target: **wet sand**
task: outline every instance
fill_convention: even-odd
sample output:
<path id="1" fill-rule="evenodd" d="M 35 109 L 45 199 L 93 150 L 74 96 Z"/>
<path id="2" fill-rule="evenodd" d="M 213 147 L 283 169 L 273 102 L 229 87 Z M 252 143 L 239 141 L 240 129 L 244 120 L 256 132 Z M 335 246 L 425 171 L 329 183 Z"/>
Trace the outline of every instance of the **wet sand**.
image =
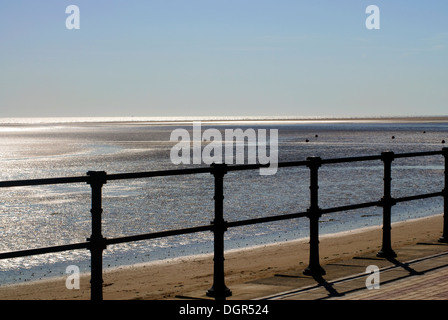
<path id="1" fill-rule="evenodd" d="M 108 269 L 104 273 L 104 299 L 113 300 L 147 299 L 151 300 L 166 299 L 173 299 L 178 295 L 182 295 L 195 290 L 206 290 L 211 287 L 213 280 L 213 259 L 211 255 L 202 255 Z M 245 249 L 228 250 L 225 254 L 226 285 L 230 288 L 234 285 L 272 276 L 277 273 L 295 271 L 300 272 L 307 267 L 309 250 L 308 238 Z M 382 232 L 381 225 L 334 234 L 320 236 L 320 259 L 323 266 L 327 263 L 339 261 L 364 253 L 375 252 L 380 249 Z M 0 299 L 23 300 L 32 300 L 36 299 L 49 300 L 63 300 L 90 299 L 90 274 L 80 276 L 80 290 L 68 290 L 65 285 L 66 277 L 55 278 L 20 284 L 8 285 L 0 287 Z M 425 241 L 436 241 L 441 236 L 443 218 L 441 214 L 435 216 L 394 223 L 392 227 L 392 247 L 396 248 Z"/>

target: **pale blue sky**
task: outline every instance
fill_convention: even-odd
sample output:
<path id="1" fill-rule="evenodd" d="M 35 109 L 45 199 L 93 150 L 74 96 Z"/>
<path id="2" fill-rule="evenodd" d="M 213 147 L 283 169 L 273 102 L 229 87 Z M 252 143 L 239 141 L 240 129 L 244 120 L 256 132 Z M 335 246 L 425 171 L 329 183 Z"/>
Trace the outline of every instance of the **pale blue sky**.
<path id="1" fill-rule="evenodd" d="M 315 0 L 311 1 L 291 0 L 120 0 L 16 0 L 0 2 L 0 117 L 102 116 L 373 116 L 448 115 L 448 1 L 398 0 Z M 376 4 L 381 11 L 381 30 L 366 30 L 366 6 Z M 80 8 L 80 30 L 67 30 L 65 8 L 72 3 Z"/>

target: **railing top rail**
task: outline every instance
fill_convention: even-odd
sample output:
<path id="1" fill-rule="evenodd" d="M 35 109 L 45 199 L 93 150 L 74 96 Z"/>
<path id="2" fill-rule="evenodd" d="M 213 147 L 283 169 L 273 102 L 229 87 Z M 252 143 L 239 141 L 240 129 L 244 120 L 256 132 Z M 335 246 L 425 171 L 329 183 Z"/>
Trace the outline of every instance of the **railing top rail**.
<path id="1" fill-rule="evenodd" d="M 80 176 L 76 177 L 72 177 L 52 178 L 38 179 L 22 180 L 18 180 L 4 181 L 0 182 L 0 188 L 11 187 L 31 186 L 36 185 L 46 185 L 65 184 L 76 183 L 87 182 L 90 178 L 87 176 Z"/>
<path id="2" fill-rule="evenodd" d="M 155 177 L 183 175 L 206 173 L 213 173 L 213 167 L 199 167 L 197 168 L 176 169 L 129 173 L 107 174 L 106 181 L 144 178 Z M 13 187 L 40 185 L 68 184 L 73 183 L 88 183 L 92 177 L 86 176 L 80 176 L 76 177 L 65 177 L 23 180 L 0 181 L 0 188 Z M 328 164 L 345 163 L 365 161 L 381 160 L 383 155 L 373 155 L 369 156 L 345 157 L 340 158 L 320 159 L 320 164 Z M 402 158 L 426 156 L 441 155 L 445 155 L 446 147 L 442 150 L 438 151 L 432 151 L 394 154 L 394 158 Z M 240 165 L 230 165 L 226 168 L 228 172 L 232 171 L 253 170 L 268 167 L 272 164 L 244 164 Z M 280 162 L 276 165 L 280 168 L 287 167 L 308 166 L 309 160 L 298 161 Z"/>
<path id="3" fill-rule="evenodd" d="M 129 173 L 111 174 L 107 174 L 107 180 L 117 180 L 132 179 L 145 178 L 154 177 L 169 176 L 184 175 L 204 173 L 211 173 L 213 169 L 210 167 L 200 167 L 198 168 L 177 169 L 167 170 L 150 171 L 144 172 Z"/>
<path id="4" fill-rule="evenodd" d="M 320 163 L 324 164 L 345 163 L 365 161 L 380 160 L 382 159 L 382 155 L 373 155 L 371 156 L 366 156 L 348 157 L 340 158 L 326 159 L 322 159 Z M 443 155 L 445 151 L 442 150 L 438 151 L 415 152 L 407 153 L 394 153 L 394 158 L 403 158 L 420 157 L 424 156 Z"/>
<path id="5" fill-rule="evenodd" d="M 375 155 L 371 156 L 364 156 L 350 157 L 323 159 L 321 160 L 321 164 L 327 164 L 344 163 L 357 162 L 366 161 L 381 160 L 381 155 Z"/>
<path id="6" fill-rule="evenodd" d="M 443 155 L 445 151 L 441 150 L 439 151 L 431 151 L 423 152 L 405 153 L 395 154 L 394 157 L 397 158 L 416 157 L 424 156 Z"/>

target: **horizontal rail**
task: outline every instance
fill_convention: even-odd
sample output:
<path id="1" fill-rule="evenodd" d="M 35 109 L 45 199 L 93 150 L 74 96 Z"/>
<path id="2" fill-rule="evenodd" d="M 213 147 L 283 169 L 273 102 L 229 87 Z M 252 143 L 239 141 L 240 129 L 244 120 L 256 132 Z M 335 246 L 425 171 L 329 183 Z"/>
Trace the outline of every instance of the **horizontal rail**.
<path id="1" fill-rule="evenodd" d="M 192 168 L 168 170 L 163 170 L 142 172 L 130 173 L 106 174 L 106 181 L 117 180 L 121 180 L 136 179 L 154 177 L 185 175 L 205 173 L 212 173 L 213 168 L 207 167 L 201 167 L 197 168 Z M 0 188 L 15 187 L 42 185 L 65 184 L 76 183 L 87 183 L 90 181 L 90 177 L 86 176 L 79 176 L 75 177 L 52 178 L 38 179 L 22 180 L 0 181 Z M 347 157 L 339 158 L 321 159 L 320 164 L 326 164 L 345 163 L 365 161 L 379 160 L 383 159 L 381 155 L 374 155 L 370 156 Z M 237 171 L 258 169 L 271 166 L 269 164 L 244 164 L 240 165 L 230 165 L 227 167 L 227 171 Z M 404 158 L 426 156 L 440 155 L 444 154 L 444 151 L 429 151 L 427 152 L 419 152 L 394 154 L 394 158 Z M 280 168 L 287 167 L 305 166 L 309 164 L 309 160 L 300 161 L 280 162 L 276 165 Z"/>
<path id="2" fill-rule="evenodd" d="M 374 201 L 370 202 L 367 202 L 358 204 L 348 205 L 330 208 L 325 209 L 321 209 L 320 212 L 322 214 L 326 214 L 344 211 L 348 211 L 357 209 L 366 208 L 370 207 L 381 206 L 382 202 L 383 201 Z"/>
<path id="3" fill-rule="evenodd" d="M 329 164 L 344 163 L 357 162 L 368 161 L 377 160 L 381 160 L 381 156 L 379 155 L 376 155 L 372 156 L 365 156 L 351 157 L 339 158 L 327 159 L 323 159 L 321 160 L 321 164 Z"/>
<path id="4" fill-rule="evenodd" d="M 157 232 L 113 238 L 106 238 L 105 242 L 109 245 L 160 238 L 209 231 L 213 231 L 214 224 L 201 226 Z M 0 253 L 0 260 L 3 259 L 51 253 L 79 249 L 87 249 L 90 243 L 86 242 L 83 243 L 73 244 L 50 247 L 33 249 L 4 253 Z M 307 217 L 310 214 L 307 212 L 302 212 L 298 213 L 293 213 L 274 216 L 256 218 L 234 221 L 226 223 L 226 227 L 230 228 L 255 224 L 272 222 L 297 218 Z M 320 210 L 320 214 L 325 214 L 371 207 L 382 205 L 382 201 L 374 201 L 358 204 L 334 207 Z M 434 192 L 436 193 L 423 194 L 398 198 L 394 199 L 396 203 L 430 198 L 443 196 L 443 192 Z"/>
<path id="5" fill-rule="evenodd" d="M 112 238 L 105 238 L 105 244 L 110 245 L 138 241 L 188 234 L 208 231 L 212 231 L 215 225 L 211 224 L 212 225 L 207 225 L 188 228 L 178 229 L 158 232 Z M 78 249 L 85 249 L 89 248 L 89 242 L 75 244 L 33 249 L 4 253 L 0 253 L 0 260 L 10 258 L 35 255 Z M 230 222 L 225 225 L 228 227 L 235 227 L 254 224 L 284 220 L 295 218 L 306 217 L 308 213 L 303 212 L 301 213 L 296 213 L 274 216 L 250 219 Z"/>
<path id="6" fill-rule="evenodd" d="M 128 236 L 110 239 L 106 239 L 106 244 L 115 244 L 127 242 L 146 240 L 164 237 L 180 235 L 195 233 L 199 232 L 212 231 L 215 225 L 211 224 L 212 225 L 207 225 L 188 228 L 180 229 L 158 232 L 142 234 L 138 235 Z M 296 213 L 273 216 L 257 218 L 228 222 L 224 225 L 228 228 L 241 226 L 262 223 L 291 219 L 295 218 L 306 217 L 308 213 L 306 211 L 301 213 Z"/>
<path id="7" fill-rule="evenodd" d="M 249 225 L 254 224 L 271 222 L 284 220 L 303 217 L 305 217 L 309 214 L 307 212 L 304 212 L 300 213 L 296 213 L 286 214 L 274 216 L 255 218 L 251 219 L 229 222 L 225 225 L 228 227 L 233 227 Z"/>
<path id="8" fill-rule="evenodd" d="M 152 171 L 144 172 L 115 174 L 106 175 L 107 180 L 124 180 L 144 178 L 157 177 L 168 176 L 187 175 L 194 174 L 207 173 L 211 173 L 212 169 L 209 167 L 202 167 L 198 168 L 181 169 L 169 170 Z"/>
<path id="9" fill-rule="evenodd" d="M 172 236 L 188 234 L 201 232 L 213 230 L 214 225 L 204 225 L 206 226 L 201 226 L 181 229 L 171 230 L 151 233 L 129 236 L 118 237 L 116 238 L 106 239 L 106 244 L 116 244 L 137 241 L 146 240 L 165 237 Z"/>
<path id="10" fill-rule="evenodd" d="M 442 192 L 435 192 L 433 193 L 423 194 L 396 198 L 393 200 L 397 203 L 410 201 L 417 200 L 426 199 L 430 198 L 443 196 L 445 194 Z"/>
<path id="11" fill-rule="evenodd" d="M 38 179 L 24 180 L 16 180 L 6 181 L 0 182 L 0 188 L 15 187 L 29 186 L 40 185 L 49 185 L 64 184 L 79 183 L 84 182 L 84 183 L 88 182 L 89 178 L 88 176 L 80 176 L 78 177 L 55 178 Z"/>
<path id="12" fill-rule="evenodd" d="M 394 157 L 397 158 L 402 158 L 417 157 L 428 156 L 439 155 L 443 155 L 444 153 L 444 151 L 429 151 L 425 152 L 419 152 L 407 153 L 403 153 L 395 154 Z"/>
<path id="13" fill-rule="evenodd" d="M 267 167 L 270 165 L 268 164 L 244 164 L 240 165 L 230 165 L 227 167 L 227 171 L 237 171 L 250 170 L 254 170 Z"/>
<path id="14" fill-rule="evenodd" d="M 80 243 L 71 244 L 48 247 L 39 248 L 8 252 L 0 253 L 0 260 L 3 259 L 13 258 L 26 256 L 30 256 L 50 253 L 61 252 L 71 250 L 82 249 L 86 249 L 90 247 L 90 242 L 84 242 Z"/>

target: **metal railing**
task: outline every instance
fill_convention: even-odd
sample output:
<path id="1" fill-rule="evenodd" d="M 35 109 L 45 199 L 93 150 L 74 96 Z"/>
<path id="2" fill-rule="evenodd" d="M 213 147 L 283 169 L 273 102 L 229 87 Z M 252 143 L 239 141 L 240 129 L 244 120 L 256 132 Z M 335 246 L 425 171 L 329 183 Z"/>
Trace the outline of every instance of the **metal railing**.
<path id="1" fill-rule="evenodd" d="M 214 235 L 214 262 L 213 285 L 205 294 L 218 300 L 224 299 L 232 294 L 231 290 L 225 285 L 224 262 L 224 234 L 228 228 L 305 217 L 310 220 L 309 229 L 309 265 L 303 272 L 307 275 L 319 276 L 325 274 L 325 270 L 321 266 L 319 260 L 319 220 L 322 215 L 338 212 L 378 206 L 383 208 L 383 224 L 382 247 L 377 256 L 389 258 L 396 256 L 391 244 L 391 215 L 392 207 L 397 203 L 443 196 L 444 204 L 443 233 L 439 241 L 448 243 L 448 147 L 438 151 L 421 152 L 396 154 L 392 152 L 384 152 L 379 155 L 328 159 L 322 159 L 318 157 L 310 157 L 303 161 L 283 162 L 278 163 L 278 168 L 306 166 L 310 173 L 310 205 L 306 212 L 292 213 L 228 222 L 224 219 L 224 177 L 228 172 L 259 169 L 268 165 L 253 164 L 239 165 L 213 164 L 209 167 L 116 174 L 108 174 L 102 171 L 89 171 L 86 176 L 27 180 L 5 181 L 0 183 L 0 188 L 46 185 L 81 183 L 88 183 L 91 188 L 91 236 L 84 242 L 25 250 L 0 253 L 0 260 L 4 259 L 81 249 L 89 249 L 91 254 L 91 300 L 103 300 L 102 255 L 108 245 L 167 237 L 208 231 L 212 231 Z M 208 225 L 112 238 L 105 238 L 102 234 L 102 188 L 108 181 L 183 175 L 203 174 L 208 172 L 214 176 L 214 220 Z M 323 209 L 319 207 L 318 194 L 319 184 L 318 174 L 320 166 L 329 164 L 358 162 L 382 160 L 384 167 L 384 191 L 381 200 Z M 393 198 L 391 194 L 391 172 L 392 162 L 398 158 L 422 157 L 443 155 L 445 159 L 444 182 L 444 189 L 438 192 L 414 195 L 397 198 Z"/>

